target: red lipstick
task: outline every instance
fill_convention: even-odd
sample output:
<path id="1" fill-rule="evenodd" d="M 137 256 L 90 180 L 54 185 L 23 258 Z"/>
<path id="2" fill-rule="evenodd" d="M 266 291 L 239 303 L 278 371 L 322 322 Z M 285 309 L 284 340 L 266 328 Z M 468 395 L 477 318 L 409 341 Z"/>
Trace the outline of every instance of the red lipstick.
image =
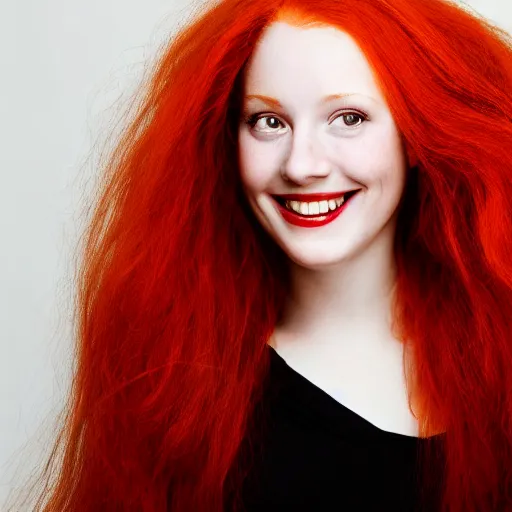
<path id="1" fill-rule="evenodd" d="M 296 226 L 308 228 L 323 226 L 335 220 L 344 210 L 353 197 L 360 189 L 342 192 L 306 194 L 290 194 L 276 195 L 272 196 L 274 200 L 278 210 L 285 221 Z M 303 215 L 290 209 L 285 206 L 285 201 L 302 201 L 306 202 L 323 201 L 334 199 L 338 199 L 343 196 L 345 199 L 343 204 L 334 210 L 329 209 L 327 213 L 321 213 L 313 215 Z"/>

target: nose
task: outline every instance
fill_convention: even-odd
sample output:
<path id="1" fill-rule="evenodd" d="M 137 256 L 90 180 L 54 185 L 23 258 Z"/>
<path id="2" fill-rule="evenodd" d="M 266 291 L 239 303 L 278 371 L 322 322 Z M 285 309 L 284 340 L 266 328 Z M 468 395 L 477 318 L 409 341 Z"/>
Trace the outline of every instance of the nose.
<path id="1" fill-rule="evenodd" d="M 281 175 L 283 179 L 300 185 L 306 185 L 315 181 L 326 178 L 330 172 L 330 164 L 319 141 L 310 133 L 304 131 L 300 133 L 296 132 L 294 137 L 292 138 L 290 150 L 281 168 Z"/>

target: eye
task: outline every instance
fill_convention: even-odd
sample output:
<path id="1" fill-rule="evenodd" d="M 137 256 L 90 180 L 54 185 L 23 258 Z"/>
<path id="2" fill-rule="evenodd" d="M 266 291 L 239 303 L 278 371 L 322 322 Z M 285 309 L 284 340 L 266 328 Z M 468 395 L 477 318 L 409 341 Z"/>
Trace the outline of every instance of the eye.
<path id="1" fill-rule="evenodd" d="M 276 115 L 257 113 L 246 118 L 245 122 L 254 130 L 261 133 L 275 133 L 280 127 L 284 127 L 283 123 Z M 331 124 L 338 119 L 345 119 L 344 126 L 346 128 L 358 128 L 364 121 L 368 120 L 367 114 L 351 110 L 343 112 L 330 120 L 328 124 Z"/>
<path id="2" fill-rule="evenodd" d="M 365 121 L 368 119 L 367 115 L 361 112 L 352 111 L 348 112 L 344 112 L 334 118 L 332 122 L 336 121 L 338 119 L 345 119 L 344 126 L 351 128 L 360 126 Z M 358 118 L 361 122 L 357 124 Z"/>
<path id="3" fill-rule="evenodd" d="M 253 129 L 259 132 L 264 132 L 269 133 L 273 132 L 281 126 L 283 126 L 283 124 L 276 116 L 272 115 L 255 114 L 246 118 L 246 123 Z"/>

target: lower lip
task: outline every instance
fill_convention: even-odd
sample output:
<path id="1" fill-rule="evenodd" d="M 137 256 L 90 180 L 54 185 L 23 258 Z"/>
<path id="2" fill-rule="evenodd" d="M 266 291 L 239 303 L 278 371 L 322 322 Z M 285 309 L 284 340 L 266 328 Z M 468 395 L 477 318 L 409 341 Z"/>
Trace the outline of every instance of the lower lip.
<path id="1" fill-rule="evenodd" d="M 309 228 L 320 227 L 325 225 L 333 221 L 343 212 L 346 207 L 357 194 L 357 193 L 352 196 L 340 207 L 323 215 L 308 217 L 303 216 L 289 210 L 274 200 L 278 209 L 285 221 L 286 221 L 290 224 L 301 227 Z"/>

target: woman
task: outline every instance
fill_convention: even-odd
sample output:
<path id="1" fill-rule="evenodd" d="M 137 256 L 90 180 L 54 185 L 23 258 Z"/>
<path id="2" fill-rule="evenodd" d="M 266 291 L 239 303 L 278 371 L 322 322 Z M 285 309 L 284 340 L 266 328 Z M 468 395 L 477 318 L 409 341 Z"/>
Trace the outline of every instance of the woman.
<path id="1" fill-rule="evenodd" d="M 67 419 L 51 460 L 62 450 L 63 460 L 54 488 L 43 495 L 46 511 L 142 510 L 146 511 L 297 510 L 395 510 L 512 511 L 512 261 L 512 155 L 512 51 L 508 34 L 442 0 L 223 0 L 204 11 L 169 44 L 144 92 L 139 111 L 107 165 L 107 176 L 85 246 L 79 284 L 77 369 Z"/>

